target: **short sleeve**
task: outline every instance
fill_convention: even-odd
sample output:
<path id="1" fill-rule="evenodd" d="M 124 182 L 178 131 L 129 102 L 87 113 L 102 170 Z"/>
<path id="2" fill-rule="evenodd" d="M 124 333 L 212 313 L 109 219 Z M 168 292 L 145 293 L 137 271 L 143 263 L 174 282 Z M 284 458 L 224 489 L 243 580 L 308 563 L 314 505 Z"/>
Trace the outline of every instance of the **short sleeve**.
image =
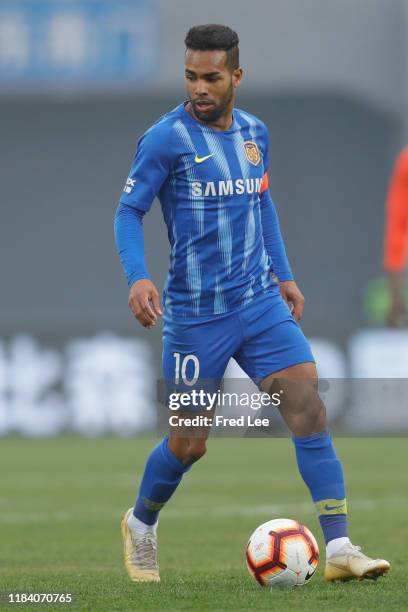
<path id="1" fill-rule="evenodd" d="M 171 157 L 170 137 L 171 131 L 168 125 L 159 124 L 153 126 L 142 136 L 138 142 L 136 153 L 120 199 L 121 204 L 125 204 L 144 211 L 148 211 L 170 173 L 172 168 Z"/>

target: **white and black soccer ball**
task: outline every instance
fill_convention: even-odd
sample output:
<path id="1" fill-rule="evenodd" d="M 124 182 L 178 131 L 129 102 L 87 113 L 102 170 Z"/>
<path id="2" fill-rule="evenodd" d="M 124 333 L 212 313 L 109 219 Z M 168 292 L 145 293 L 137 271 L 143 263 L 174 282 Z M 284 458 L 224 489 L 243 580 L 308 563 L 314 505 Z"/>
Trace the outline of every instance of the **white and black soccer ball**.
<path id="1" fill-rule="evenodd" d="M 246 558 L 248 570 L 260 585 L 270 587 L 277 585 L 282 586 L 300 586 L 306 584 L 314 574 L 319 561 L 319 549 L 315 538 L 309 529 L 295 520 L 287 519 L 274 519 L 262 524 L 254 531 L 249 540 L 246 549 Z"/>

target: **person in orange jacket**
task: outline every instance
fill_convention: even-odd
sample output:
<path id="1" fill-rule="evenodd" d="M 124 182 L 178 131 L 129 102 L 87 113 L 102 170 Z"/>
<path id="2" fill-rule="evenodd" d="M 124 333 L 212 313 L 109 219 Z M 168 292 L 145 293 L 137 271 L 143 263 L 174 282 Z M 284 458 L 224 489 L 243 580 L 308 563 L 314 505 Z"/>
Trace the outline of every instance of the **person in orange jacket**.
<path id="1" fill-rule="evenodd" d="M 386 209 L 383 266 L 388 273 L 390 284 L 391 303 L 388 315 L 388 324 L 393 327 L 401 327 L 407 324 L 407 315 L 403 292 L 403 273 L 407 265 L 406 256 L 408 237 L 408 145 L 399 154 L 395 163 L 386 201 Z"/>

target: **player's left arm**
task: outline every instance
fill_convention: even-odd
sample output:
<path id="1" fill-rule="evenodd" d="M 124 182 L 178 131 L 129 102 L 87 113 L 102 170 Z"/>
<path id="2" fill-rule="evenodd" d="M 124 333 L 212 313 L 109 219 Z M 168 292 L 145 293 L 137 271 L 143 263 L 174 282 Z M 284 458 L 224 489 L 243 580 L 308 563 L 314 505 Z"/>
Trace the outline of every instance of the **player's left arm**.
<path id="1" fill-rule="evenodd" d="M 279 281 L 280 291 L 283 298 L 289 306 L 292 306 L 292 314 L 296 320 L 300 320 L 303 313 L 305 299 L 294 280 L 293 273 L 287 255 L 280 227 L 277 211 L 272 199 L 269 189 L 267 169 L 269 162 L 269 139 L 267 127 L 263 124 L 261 126 L 261 132 L 263 143 L 263 160 L 264 174 L 260 196 L 260 202 L 261 220 L 265 247 L 273 265 L 273 271 L 276 275 Z"/>
<path id="2" fill-rule="evenodd" d="M 267 253 L 271 259 L 273 264 L 273 271 L 276 275 L 279 281 L 280 291 L 284 300 L 290 305 L 292 305 L 292 314 L 296 320 L 300 320 L 303 313 L 305 299 L 294 280 L 292 270 L 287 255 L 280 227 L 277 211 L 270 194 L 267 184 L 267 174 L 265 174 L 263 188 L 260 198 L 261 221 L 263 230 L 264 243 Z"/>

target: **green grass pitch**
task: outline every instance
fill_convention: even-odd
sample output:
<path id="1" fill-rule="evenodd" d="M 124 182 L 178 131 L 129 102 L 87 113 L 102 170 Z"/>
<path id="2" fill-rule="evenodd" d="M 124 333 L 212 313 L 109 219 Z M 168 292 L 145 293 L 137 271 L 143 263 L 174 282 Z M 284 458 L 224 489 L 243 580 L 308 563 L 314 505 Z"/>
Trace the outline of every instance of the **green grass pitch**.
<path id="1" fill-rule="evenodd" d="M 50 440 L 4 439 L 0 441 L 1 490 L 0 505 L 0 592 L 72 592 L 76 596 L 74 605 L 0 605 L 0 610 L 22 610 L 44 608 L 55 610 L 219 610 L 406 610 L 408 606 L 408 504 L 407 439 L 337 439 L 336 446 L 344 464 L 347 479 L 351 536 L 369 554 L 389 559 L 392 564 L 391 574 L 375 582 L 328 584 L 323 580 L 323 561 L 312 581 L 302 588 L 270 591 L 259 587 L 247 572 L 244 555 L 246 541 L 257 525 L 269 519 L 280 517 L 294 518 L 306 524 L 317 537 L 323 554 L 323 542 L 313 506 L 297 472 L 291 442 L 286 439 L 214 439 L 209 441 L 207 454 L 186 476 L 177 493 L 162 513 L 159 529 L 160 584 L 134 584 L 128 581 L 123 567 L 119 524 L 121 513 L 132 504 L 146 454 L 156 439 L 146 437 L 131 439 L 87 439 L 64 437 Z"/>

